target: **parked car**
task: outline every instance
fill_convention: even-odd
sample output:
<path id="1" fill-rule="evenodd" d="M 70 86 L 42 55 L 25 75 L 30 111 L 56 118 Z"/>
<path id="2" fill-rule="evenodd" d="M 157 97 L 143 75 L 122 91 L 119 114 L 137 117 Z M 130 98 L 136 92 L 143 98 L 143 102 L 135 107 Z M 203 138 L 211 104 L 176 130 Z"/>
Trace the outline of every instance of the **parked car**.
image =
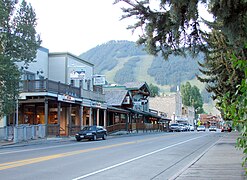
<path id="1" fill-rule="evenodd" d="M 203 125 L 201 125 L 197 127 L 197 131 L 206 131 L 206 127 Z"/>
<path id="2" fill-rule="evenodd" d="M 189 131 L 190 129 L 189 124 L 187 123 L 181 123 L 179 124 L 181 127 L 182 131 Z"/>
<path id="3" fill-rule="evenodd" d="M 189 131 L 194 131 L 195 129 L 193 125 L 189 124 Z"/>
<path id="4" fill-rule="evenodd" d="M 76 133 L 75 137 L 77 141 L 81 141 L 83 139 L 94 140 L 94 141 L 98 139 L 96 138 L 103 138 L 101 139 L 105 140 L 107 136 L 107 130 L 101 126 L 98 126 L 95 125 L 91 126 L 86 126 L 81 130 L 77 133 Z"/>
<path id="5" fill-rule="evenodd" d="M 170 130 L 174 132 L 174 131 L 178 132 L 182 131 L 181 126 L 179 124 L 175 123 L 170 125 Z"/>
<path id="6" fill-rule="evenodd" d="M 231 132 L 232 130 L 233 129 L 229 126 L 224 126 L 221 128 L 221 132 Z"/>
<path id="7" fill-rule="evenodd" d="M 210 126 L 209 129 L 209 131 L 215 131 L 216 132 L 217 131 L 217 127 L 215 126 Z"/>
<path id="8" fill-rule="evenodd" d="M 179 124 L 180 128 L 180 131 L 187 131 L 188 129 L 186 125 L 184 124 Z"/>

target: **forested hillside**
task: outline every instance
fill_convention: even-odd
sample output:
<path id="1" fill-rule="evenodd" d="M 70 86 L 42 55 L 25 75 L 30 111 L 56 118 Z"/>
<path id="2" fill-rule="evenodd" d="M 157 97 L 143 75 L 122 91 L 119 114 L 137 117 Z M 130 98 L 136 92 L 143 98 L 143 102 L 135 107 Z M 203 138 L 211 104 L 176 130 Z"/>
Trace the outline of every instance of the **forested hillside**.
<path id="1" fill-rule="evenodd" d="M 95 66 L 95 73 L 100 74 L 106 75 L 106 79 L 111 83 L 115 83 L 122 84 L 126 82 L 135 81 L 145 81 L 149 84 L 151 83 L 159 86 L 169 85 L 167 86 L 173 87 L 182 83 L 189 80 L 195 79 L 195 74 L 199 73 L 197 61 L 202 61 L 203 57 L 202 55 L 197 57 L 197 59 L 194 59 L 190 56 L 185 57 L 177 56 L 172 56 L 167 60 L 165 60 L 160 56 L 155 57 L 147 54 L 143 47 L 137 46 L 135 42 L 125 41 L 110 41 L 106 43 L 98 46 L 80 55 L 81 58 L 94 64 Z"/>

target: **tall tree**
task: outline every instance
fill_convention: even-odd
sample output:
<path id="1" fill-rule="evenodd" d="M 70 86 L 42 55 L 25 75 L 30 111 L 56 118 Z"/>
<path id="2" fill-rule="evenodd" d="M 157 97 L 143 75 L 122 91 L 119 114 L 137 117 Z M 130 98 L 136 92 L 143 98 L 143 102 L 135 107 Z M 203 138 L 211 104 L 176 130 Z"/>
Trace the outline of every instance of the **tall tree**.
<path id="1" fill-rule="evenodd" d="M 15 0 L 0 0 L 0 52 L 0 70 L 1 68 L 0 79 L 1 84 L 0 91 L 0 103 L 1 101 L 0 115 L 7 114 L 11 113 L 11 109 L 13 112 L 13 107 L 18 96 L 18 84 L 20 76 L 20 72 L 14 62 L 23 61 L 27 67 L 28 63 L 32 62 L 36 55 L 37 50 L 39 47 L 41 42 L 40 38 L 37 34 L 35 29 L 37 24 L 36 21 L 36 15 L 31 5 L 32 4 L 27 4 L 25 0 L 20 3 Z"/>
<path id="2" fill-rule="evenodd" d="M 196 109 L 196 113 L 199 114 L 203 113 L 204 112 L 203 107 L 203 102 L 201 94 L 199 88 L 195 86 L 190 86 L 192 85 L 188 82 L 186 82 L 186 84 L 181 86 L 181 90 L 182 100 L 183 104 L 187 106 L 192 106 Z"/>
<path id="3" fill-rule="evenodd" d="M 151 83 L 149 86 L 150 92 L 150 96 L 153 97 L 160 95 L 159 94 L 159 87 L 154 85 Z"/>
<path id="4" fill-rule="evenodd" d="M 234 122 L 244 127 L 241 133 L 240 142 L 240 147 L 244 148 L 244 151 L 247 155 L 247 143 L 246 139 L 247 133 L 246 115 L 243 114 L 244 110 L 242 107 L 243 102 L 239 97 L 246 100 L 246 94 L 244 90 L 246 87 L 246 67 L 242 66 L 247 59 L 247 48 L 244 47 L 247 42 L 247 0 L 200 0 L 196 1 L 192 0 L 188 0 L 180 1 L 160 0 L 159 6 L 159 10 L 150 8 L 149 0 L 116 0 L 115 3 L 122 2 L 128 3 L 128 8 L 123 8 L 124 13 L 123 18 L 135 17 L 138 22 L 128 28 L 132 29 L 141 28 L 144 34 L 139 39 L 138 43 L 146 45 L 148 51 L 153 54 L 157 54 L 160 50 L 165 58 L 171 53 L 178 54 L 184 54 L 185 49 L 195 53 L 203 50 L 206 54 L 206 60 L 204 64 L 201 64 L 201 71 L 209 77 L 199 79 L 202 81 L 208 83 L 208 91 L 213 93 L 213 97 L 218 100 L 218 107 L 223 111 L 225 118 L 232 118 Z M 202 19 L 199 15 L 198 7 L 200 4 L 204 5 L 207 9 L 209 13 L 213 15 L 213 21 L 209 22 Z M 212 30 L 209 33 L 202 30 L 200 25 L 202 21 L 206 25 Z M 234 112 L 237 116 L 233 115 Z"/>

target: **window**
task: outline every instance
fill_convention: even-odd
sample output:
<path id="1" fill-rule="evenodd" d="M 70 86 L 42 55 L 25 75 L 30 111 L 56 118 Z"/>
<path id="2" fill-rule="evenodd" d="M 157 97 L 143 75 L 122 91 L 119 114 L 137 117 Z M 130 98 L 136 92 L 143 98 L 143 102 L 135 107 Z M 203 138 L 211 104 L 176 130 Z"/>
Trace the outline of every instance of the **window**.
<path id="1" fill-rule="evenodd" d="M 90 81 L 88 78 L 87 83 L 87 90 L 90 90 L 91 79 Z"/>
<path id="2" fill-rule="evenodd" d="M 35 74 L 27 71 L 25 71 L 23 75 L 23 80 L 35 80 Z"/>
<path id="3" fill-rule="evenodd" d="M 79 85 L 83 90 L 83 80 L 81 80 L 79 81 Z"/>
<path id="4" fill-rule="evenodd" d="M 70 85 L 75 86 L 75 80 L 71 79 L 70 81 Z"/>

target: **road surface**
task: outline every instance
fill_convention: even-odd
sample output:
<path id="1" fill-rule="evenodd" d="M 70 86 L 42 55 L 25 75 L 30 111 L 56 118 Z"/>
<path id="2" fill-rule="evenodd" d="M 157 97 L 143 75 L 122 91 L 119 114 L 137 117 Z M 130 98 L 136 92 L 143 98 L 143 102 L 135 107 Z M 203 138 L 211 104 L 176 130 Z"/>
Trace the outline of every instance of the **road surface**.
<path id="1" fill-rule="evenodd" d="M 178 132 L 170 133 L 161 132 L 157 133 L 141 133 L 137 135 L 127 135 L 114 137 L 110 137 L 106 140 L 88 141 L 87 140 L 79 142 L 72 140 L 61 143 L 49 143 L 0 149 L 0 179 L 17 180 L 25 180 L 29 179 L 42 180 L 74 180 L 85 179 L 92 180 L 96 179 L 113 180 L 123 179 L 134 180 L 138 179 L 147 180 L 169 179 L 192 163 L 206 150 L 219 140 L 222 135 L 220 132 Z"/>

